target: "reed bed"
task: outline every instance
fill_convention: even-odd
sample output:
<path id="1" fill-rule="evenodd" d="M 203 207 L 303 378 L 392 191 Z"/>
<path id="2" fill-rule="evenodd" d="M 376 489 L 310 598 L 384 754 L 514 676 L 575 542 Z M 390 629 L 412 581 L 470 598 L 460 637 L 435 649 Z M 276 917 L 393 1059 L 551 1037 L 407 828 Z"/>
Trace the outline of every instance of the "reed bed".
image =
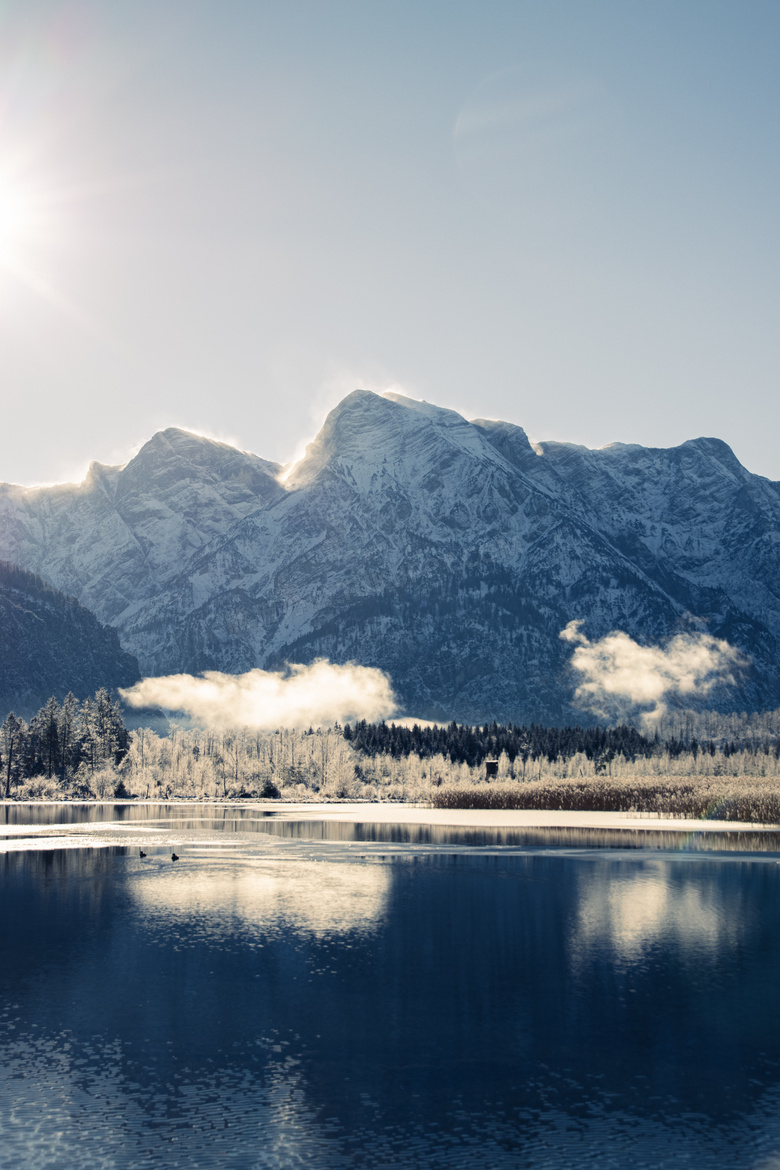
<path id="1" fill-rule="evenodd" d="M 780 824 L 780 789 L 776 778 L 688 777 L 669 778 L 649 777 L 621 781 L 606 777 L 578 780 L 545 780 L 522 783 L 481 784 L 476 786 L 444 785 L 431 794 L 431 806 L 440 809 L 544 810 L 641 813 L 693 819 L 707 819 L 772 825 Z"/>

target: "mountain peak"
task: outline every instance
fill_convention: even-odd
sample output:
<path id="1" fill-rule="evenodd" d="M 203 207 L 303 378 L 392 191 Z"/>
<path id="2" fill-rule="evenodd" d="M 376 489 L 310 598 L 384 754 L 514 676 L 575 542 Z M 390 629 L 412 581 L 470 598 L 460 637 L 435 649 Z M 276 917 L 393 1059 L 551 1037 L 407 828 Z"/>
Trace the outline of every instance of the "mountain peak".
<path id="1" fill-rule="evenodd" d="M 326 468 L 338 461 L 365 466 L 406 468 L 409 473 L 428 464 L 443 447 L 482 459 L 495 457 L 481 432 L 455 411 L 391 392 L 381 395 L 368 391 L 356 390 L 343 399 L 329 414 L 314 441 L 308 445 L 303 459 L 292 469 L 286 480 L 286 487 L 297 489 L 310 482 Z"/>
<path id="2" fill-rule="evenodd" d="M 154 434 L 122 470 L 124 478 L 135 478 L 136 474 L 156 476 L 170 474 L 174 467 L 178 468 L 175 474 L 180 475 L 182 463 L 198 478 L 215 474 L 222 478 L 232 479 L 237 477 L 243 480 L 250 474 L 276 479 L 281 469 L 280 465 L 263 459 L 256 455 L 242 451 L 227 443 L 176 427 L 170 427 Z"/>
<path id="3" fill-rule="evenodd" d="M 177 427 L 169 427 L 155 433 L 139 450 L 135 458 L 142 455 L 146 452 L 158 453 L 165 450 L 170 450 L 185 457 L 196 453 L 215 449 L 232 452 L 238 450 L 233 445 L 193 432 Z"/>
<path id="4" fill-rule="evenodd" d="M 727 443 L 720 439 L 713 437 L 701 437 L 689 440 L 680 445 L 680 450 L 696 451 L 711 460 L 717 463 L 725 470 L 741 479 L 750 475 L 741 463 Z"/>

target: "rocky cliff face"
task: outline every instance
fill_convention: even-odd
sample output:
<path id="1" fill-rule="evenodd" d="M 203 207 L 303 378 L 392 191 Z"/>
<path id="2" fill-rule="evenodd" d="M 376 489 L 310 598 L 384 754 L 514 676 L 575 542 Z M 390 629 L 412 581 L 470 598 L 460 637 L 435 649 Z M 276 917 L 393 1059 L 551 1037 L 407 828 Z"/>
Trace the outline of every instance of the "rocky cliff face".
<path id="1" fill-rule="evenodd" d="M 28 719 L 53 695 L 61 701 L 70 690 L 79 698 L 85 698 L 101 687 L 129 686 L 140 678 L 137 661 L 120 647 L 116 631 L 103 625 L 74 599 L 48 586 L 39 578 L 12 565 L 0 562 L 0 723 L 9 711 Z"/>
<path id="2" fill-rule="evenodd" d="M 39 489 L 0 487 L 0 552 L 70 592 L 115 629 L 147 675 L 214 668 L 235 671 L 321 657 L 380 666 L 390 673 L 406 710 L 429 717 L 559 720 L 577 718 L 560 630 L 572 618 L 582 618 L 591 638 L 619 628 L 639 639 L 654 641 L 677 630 L 688 613 L 750 655 L 754 666 L 722 704 L 751 708 L 780 705 L 780 486 L 748 473 L 718 439 L 698 439 L 666 451 L 619 445 L 596 451 L 557 442 L 532 446 L 520 427 L 483 420 L 468 422 L 453 412 L 401 398 L 355 391 L 333 411 L 303 460 L 280 483 L 278 466 L 176 429 L 157 434 L 124 469 L 93 466 L 84 485 Z"/>

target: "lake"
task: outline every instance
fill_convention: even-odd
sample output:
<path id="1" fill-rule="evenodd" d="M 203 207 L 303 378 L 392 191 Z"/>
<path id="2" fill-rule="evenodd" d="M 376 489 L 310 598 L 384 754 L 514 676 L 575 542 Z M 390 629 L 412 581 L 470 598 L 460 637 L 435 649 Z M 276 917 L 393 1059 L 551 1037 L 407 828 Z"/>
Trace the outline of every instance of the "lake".
<path id="1" fill-rule="evenodd" d="M 402 820 L 374 821 L 375 808 L 341 822 L 312 810 L 103 804 L 0 807 L 0 1167 L 441 1168 L 683 1167 L 776 1170 L 780 1165 L 780 834 L 750 830 L 698 833 L 605 827 L 483 826 Z"/>

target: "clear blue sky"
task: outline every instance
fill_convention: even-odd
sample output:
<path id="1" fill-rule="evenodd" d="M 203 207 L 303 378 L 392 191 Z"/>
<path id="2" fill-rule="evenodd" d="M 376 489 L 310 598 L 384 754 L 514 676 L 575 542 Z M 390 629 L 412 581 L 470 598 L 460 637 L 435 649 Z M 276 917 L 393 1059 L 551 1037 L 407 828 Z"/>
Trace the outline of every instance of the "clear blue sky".
<path id="1" fill-rule="evenodd" d="M 671 445 L 705 433 L 724 438 L 750 469 L 780 480 L 778 417 L 780 354 L 780 4 L 743 0 L 528 0 L 461 2 L 341 0 L 75 0 L 0 0 L 0 479 L 30 482 L 71 478 L 92 458 L 121 462 L 159 427 L 176 424 L 231 440 L 270 459 L 289 460 L 339 397 L 356 387 L 393 388 L 461 411 L 520 423 L 536 439 Z"/>

